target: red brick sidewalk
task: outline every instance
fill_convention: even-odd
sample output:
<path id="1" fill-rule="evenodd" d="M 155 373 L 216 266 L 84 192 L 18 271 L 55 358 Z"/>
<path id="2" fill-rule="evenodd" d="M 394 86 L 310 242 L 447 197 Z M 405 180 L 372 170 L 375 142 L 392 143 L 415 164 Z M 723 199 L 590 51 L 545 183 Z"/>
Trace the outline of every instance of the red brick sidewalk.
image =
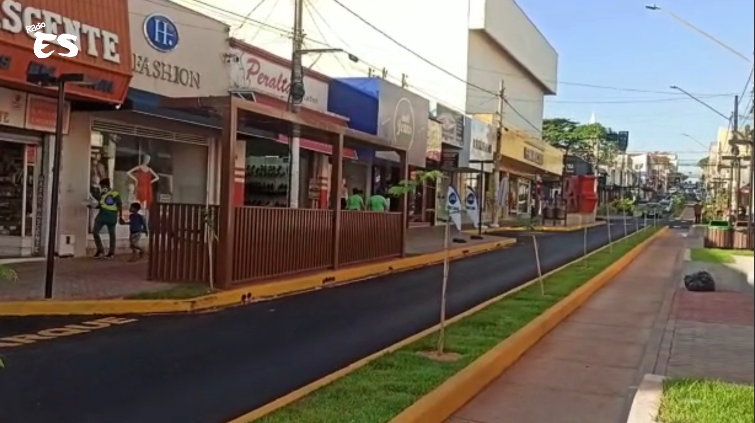
<path id="1" fill-rule="evenodd" d="M 617 423 L 626 421 L 627 405 L 642 375 L 654 365 L 664 328 L 664 306 L 678 280 L 684 248 L 682 238 L 669 235 L 656 241 L 625 270 L 562 324 L 556 328 L 518 362 L 452 418 L 448 423 L 497 423 L 501 422 L 530 423 Z"/>

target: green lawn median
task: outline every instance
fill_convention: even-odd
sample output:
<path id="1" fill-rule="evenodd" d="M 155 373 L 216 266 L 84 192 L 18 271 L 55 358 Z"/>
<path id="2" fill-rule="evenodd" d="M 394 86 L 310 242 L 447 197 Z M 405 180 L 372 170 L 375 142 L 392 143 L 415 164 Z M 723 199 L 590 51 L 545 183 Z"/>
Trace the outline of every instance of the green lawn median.
<path id="1" fill-rule="evenodd" d="M 728 263 L 735 263 L 735 256 L 753 257 L 753 251 L 747 250 L 727 250 L 719 249 L 697 248 L 693 248 L 691 251 L 691 260 L 700 262 L 719 263 L 725 264 Z"/>
<path id="2" fill-rule="evenodd" d="M 589 257 L 586 264 L 581 262 L 575 263 L 545 279 L 545 297 L 541 294 L 539 284 L 529 286 L 448 327 L 446 333 L 447 351 L 459 354 L 461 358 L 457 361 L 443 362 L 427 359 L 419 353 L 433 350 L 437 343 L 437 335 L 431 335 L 415 343 L 380 358 L 292 404 L 255 421 L 259 423 L 333 423 L 338 422 L 361 423 L 383 423 L 388 422 L 408 407 L 560 301 L 656 232 L 661 227 L 650 227 L 615 244 L 612 250 L 605 249 Z"/>
<path id="3" fill-rule="evenodd" d="M 755 391 L 753 386 L 731 384 L 726 382 L 689 379 L 669 379 L 664 382 L 663 393 L 658 421 L 662 423 L 752 423 L 755 419 Z"/>

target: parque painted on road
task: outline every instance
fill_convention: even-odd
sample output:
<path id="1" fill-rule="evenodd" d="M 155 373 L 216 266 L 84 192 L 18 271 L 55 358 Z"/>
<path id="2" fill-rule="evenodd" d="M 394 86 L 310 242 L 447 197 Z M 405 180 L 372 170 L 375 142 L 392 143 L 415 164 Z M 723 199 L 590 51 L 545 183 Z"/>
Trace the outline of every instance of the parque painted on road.
<path id="1" fill-rule="evenodd" d="M 139 319 L 131 318 L 107 317 L 89 321 L 41 330 L 35 333 L 14 335 L 0 338 L 0 348 L 10 348 L 22 346 L 69 336 L 79 335 L 115 326 L 119 326 L 135 322 Z"/>

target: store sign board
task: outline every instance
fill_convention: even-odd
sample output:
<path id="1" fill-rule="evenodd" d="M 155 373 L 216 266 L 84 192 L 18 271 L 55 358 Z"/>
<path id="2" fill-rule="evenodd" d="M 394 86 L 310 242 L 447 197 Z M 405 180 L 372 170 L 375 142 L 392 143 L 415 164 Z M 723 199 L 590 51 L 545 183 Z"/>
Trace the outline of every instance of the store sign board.
<path id="1" fill-rule="evenodd" d="M 3 88 L 0 88 L 0 125 L 20 128 L 24 127 L 27 97 L 25 93 L 24 93 Z"/>
<path id="2" fill-rule="evenodd" d="M 280 59 L 281 64 L 266 56 L 271 53 L 264 54 L 233 47 L 230 50 L 231 63 L 230 74 L 231 89 L 246 89 L 285 101 L 287 102 L 291 85 L 290 79 L 291 73 L 290 66 L 285 59 Z M 305 75 L 304 80 L 305 95 L 301 106 L 321 112 L 327 112 L 328 100 L 328 83 Z"/>
<path id="3" fill-rule="evenodd" d="M 407 152 L 407 160 L 409 165 L 421 168 L 426 166 L 428 131 L 429 101 L 411 92 L 384 80 L 379 80 L 378 121 L 377 136 L 388 140 L 396 148 Z M 391 160 L 385 153 L 378 153 L 378 157 Z"/>
<path id="4" fill-rule="evenodd" d="M 53 98 L 29 94 L 18 91 L 0 88 L 0 125 L 26 129 L 49 133 L 55 133 L 57 114 L 57 101 Z M 63 134 L 67 134 L 69 130 L 70 118 L 70 103 L 66 102 L 65 108 Z"/>
<path id="5" fill-rule="evenodd" d="M 90 84 L 84 85 L 73 85 L 68 88 L 68 93 L 111 103 L 121 103 L 125 97 L 131 76 L 131 46 L 128 35 L 128 5 L 123 0 L 62 0 L 58 1 L 32 0 L 0 0 L 0 79 L 15 84 L 27 84 L 27 75 L 35 73 L 83 73 Z M 35 57 L 34 48 L 36 38 L 34 32 L 28 32 L 26 28 L 32 26 L 47 34 L 69 34 L 76 37 L 79 53 L 74 57 L 66 57 L 56 54 L 42 59 Z"/>
<path id="6" fill-rule="evenodd" d="M 27 105 L 25 120 L 25 128 L 28 129 L 42 132 L 55 133 L 57 118 L 57 103 L 56 99 L 28 94 Z M 64 110 L 63 127 L 63 133 L 68 135 L 70 120 L 70 103 L 66 103 Z"/>
<path id="7" fill-rule="evenodd" d="M 133 53 L 131 63 L 133 74 L 132 87 L 141 90 L 169 97 L 227 96 L 228 84 L 228 66 L 222 54 L 228 50 L 228 26 L 211 18 L 162 2 L 146 0 L 129 0 L 130 35 Z M 201 60 L 197 60 L 197 52 L 207 52 Z"/>
<path id="8" fill-rule="evenodd" d="M 459 148 L 463 148 L 464 138 L 464 127 L 465 119 L 463 114 L 441 104 L 437 104 L 435 115 L 437 119 L 441 122 L 442 128 L 442 143 L 450 145 Z"/>
<path id="9" fill-rule="evenodd" d="M 491 172 L 493 168 L 492 161 L 494 157 L 494 147 L 496 140 L 496 130 L 491 124 L 476 119 L 465 117 L 465 134 L 463 152 L 461 162 L 461 167 L 477 170 L 480 169 L 480 162 L 490 162 L 482 165 L 484 172 Z"/>

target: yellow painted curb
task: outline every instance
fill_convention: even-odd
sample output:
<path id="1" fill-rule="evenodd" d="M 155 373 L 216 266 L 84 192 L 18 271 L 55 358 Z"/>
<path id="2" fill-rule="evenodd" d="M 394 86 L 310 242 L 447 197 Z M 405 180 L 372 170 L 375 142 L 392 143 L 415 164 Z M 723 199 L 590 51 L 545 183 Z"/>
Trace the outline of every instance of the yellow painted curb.
<path id="1" fill-rule="evenodd" d="M 628 266 L 653 241 L 664 234 L 669 229 L 663 228 L 637 246 L 585 284 L 541 315 L 425 396 L 394 418 L 390 423 L 443 423 L 513 364 L 548 333 L 587 301 L 593 295 Z"/>
<path id="2" fill-rule="evenodd" d="M 317 274 L 257 284 L 189 299 L 171 300 L 137 300 L 115 299 L 108 300 L 36 301 L 18 301 L 0 302 L 0 316 L 73 315 L 111 315 L 187 313 L 204 311 L 256 302 L 333 286 L 365 280 L 384 275 L 406 271 L 443 262 L 446 252 L 438 252 L 343 269 L 323 272 Z M 455 248 L 449 251 L 450 259 L 455 260 L 507 247 L 516 243 L 515 239 L 501 238 L 497 241 Z"/>
<path id="3" fill-rule="evenodd" d="M 265 405 L 226 423 L 249 423 L 261 418 L 306 397 L 316 391 L 384 356 L 416 342 L 440 330 L 440 325 L 435 325 L 369 356 L 361 359 L 341 369 Z M 507 292 L 484 302 L 447 320 L 446 324 L 450 325 L 474 314 L 507 297 L 538 283 L 540 279 L 534 279 Z M 609 248 L 611 243 L 589 253 L 584 257 L 565 264 L 544 274 L 543 278 L 550 276 L 582 260 Z M 667 229 L 665 227 L 624 256 L 625 258 L 634 252 L 636 257 L 646 245 Z M 430 423 L 417 420 L 416 423 Z M 598 277 L 609 270 L 605 269 Z M 440 419 L 439 423 L 445 421 Z M 621 240 L 612 243 L 620 242 Z"/>

